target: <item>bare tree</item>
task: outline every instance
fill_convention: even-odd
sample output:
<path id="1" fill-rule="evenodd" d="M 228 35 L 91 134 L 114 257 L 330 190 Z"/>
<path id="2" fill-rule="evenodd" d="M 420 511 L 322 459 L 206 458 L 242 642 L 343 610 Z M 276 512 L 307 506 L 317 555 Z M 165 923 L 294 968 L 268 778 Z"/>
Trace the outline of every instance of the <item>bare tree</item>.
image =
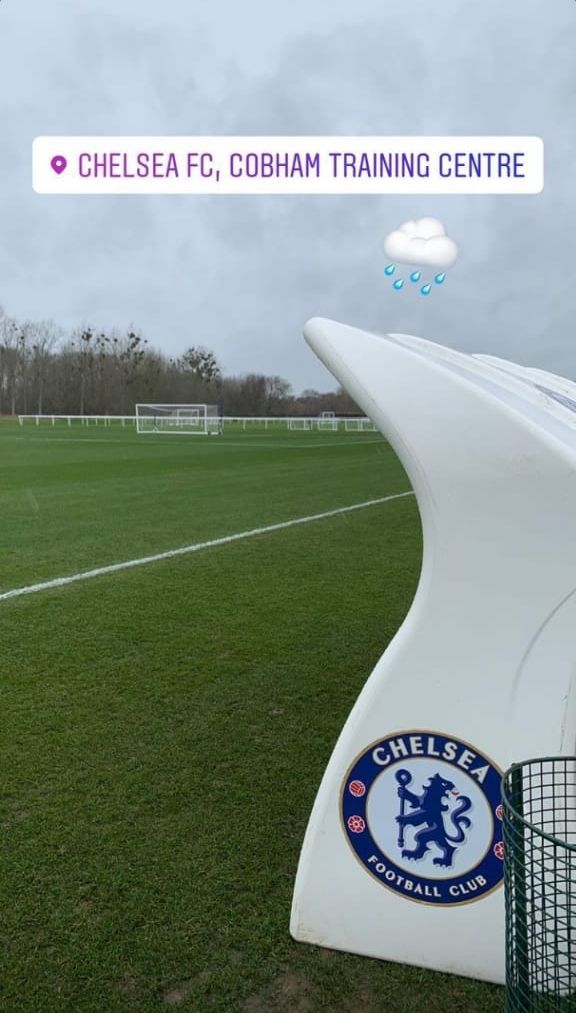
<path id="1" fill-rule="evenodd" d="M 170 358 L 151 348 L 135 327 L 125 332 L 98 330 L 87 324 L 65 336 L 52 321 L 20 322 L 0 309 L 0 412 L 21 412 L 87 414 L 132 414 L 136 401 L 205 403 L 221 402 L 227 414 L 256 416 L 298 414 L 314 415 L 325 409 L 353 413 L 355 405 L 342 390 L 330 395 L 307 389 L 300 397 L 293 397 L 289 383 L 281 377 L 254 373 L 241 376 L 224 377 L 215 354 L 202 346 L 192 346 L 178 358 Z"/>
<path id="2" fill-rule="evenodd" d="M 194 374 L 199 380 L 208 385 L 216 384 L 220 381 L 222 376 L 221 369 L 214 353 L 201 346 L 193 346 L 186 350 L 179 361 L 183 369 L 187 370 Z"/>
<path id="3" fill-rule="evenodd" d="M 42 415 L 44 404 L 44 394 L 47 377 L 53 351 L 61 335 L 53 321 L 44 321 L 38 323 L 30 322 L 25 325 L 29 343 L 31 376 L 30 380 L 35 399 L 36 412 Z"/>

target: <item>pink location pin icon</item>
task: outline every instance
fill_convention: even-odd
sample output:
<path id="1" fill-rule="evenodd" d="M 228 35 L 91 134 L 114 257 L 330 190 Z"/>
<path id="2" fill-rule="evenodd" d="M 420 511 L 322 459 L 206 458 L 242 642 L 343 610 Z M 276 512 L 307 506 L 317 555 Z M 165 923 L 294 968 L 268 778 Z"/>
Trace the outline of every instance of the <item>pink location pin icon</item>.
<path id="1" fill-rule="evenodd" d="M 55 155 L 52 159 L 50 164 L 54 172 L 59 175 L 66 169 L 67 165 L 67 161 L 65 157 L 61 155 Z"/>

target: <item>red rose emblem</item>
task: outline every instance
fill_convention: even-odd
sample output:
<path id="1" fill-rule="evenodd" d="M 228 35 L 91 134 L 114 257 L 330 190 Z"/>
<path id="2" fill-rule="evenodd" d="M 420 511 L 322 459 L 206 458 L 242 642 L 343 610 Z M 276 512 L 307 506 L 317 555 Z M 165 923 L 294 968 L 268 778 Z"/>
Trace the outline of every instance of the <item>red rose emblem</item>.
<path id="1" fill-rule="evenodd" d="M 355 815 L 348 817 L 347 825 L 349 830 L 353 833 L 362 833 L 365 829 L 366 825 L 364 820 L 362 817 Z"/>

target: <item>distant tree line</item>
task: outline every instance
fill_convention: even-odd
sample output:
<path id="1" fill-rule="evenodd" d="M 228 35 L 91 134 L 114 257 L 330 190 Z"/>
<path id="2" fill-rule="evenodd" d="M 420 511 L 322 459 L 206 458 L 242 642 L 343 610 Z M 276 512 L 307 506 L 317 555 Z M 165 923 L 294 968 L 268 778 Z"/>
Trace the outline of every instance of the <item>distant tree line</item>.
<path id="1" fill-rule="evenodd" d="M 193 346 L 175 359 L 152 348 L 140 333 L 131 329 L 124 333 L 105 331 L 86 326 L 66 334 L 50 321 L 19 321 L 5 314 L 0 307 L 0 415 L 31 414 L 92 414 L 131 415 L 137 402 L 175 403 L 220 403 L 226 415 L 315 415 L 324 410 L 333 410 L 338 414 L 358 414 L 357 406 L 341 388 L 330 394 L 306 389 L 299 397 L 293 394 L 289 383 L 280 377 L 253 373 L 237 376 L 224 376 L 213 352 L 201 346 Z"/>

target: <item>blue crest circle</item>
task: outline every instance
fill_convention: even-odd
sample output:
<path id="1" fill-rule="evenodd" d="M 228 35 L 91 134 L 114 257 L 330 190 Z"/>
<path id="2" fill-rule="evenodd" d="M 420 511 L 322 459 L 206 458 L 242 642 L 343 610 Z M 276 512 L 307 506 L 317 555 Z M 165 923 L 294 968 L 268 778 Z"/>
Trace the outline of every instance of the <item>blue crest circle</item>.
<path id="1" fill-rule="evenodd" d="M 422 903 L 450 906 L 477 901 L 502 884 L 503 875 L 502 808 L 500 798 L 501 769 L 482 752 L 467 742 L 440 732 L 417 729 L 394 733 L 368 747 L 354 761 L 343 782 L 341 796 L 342 825 L 350 847 L 368 872 L 386 887 L 408 899 Z"/>

